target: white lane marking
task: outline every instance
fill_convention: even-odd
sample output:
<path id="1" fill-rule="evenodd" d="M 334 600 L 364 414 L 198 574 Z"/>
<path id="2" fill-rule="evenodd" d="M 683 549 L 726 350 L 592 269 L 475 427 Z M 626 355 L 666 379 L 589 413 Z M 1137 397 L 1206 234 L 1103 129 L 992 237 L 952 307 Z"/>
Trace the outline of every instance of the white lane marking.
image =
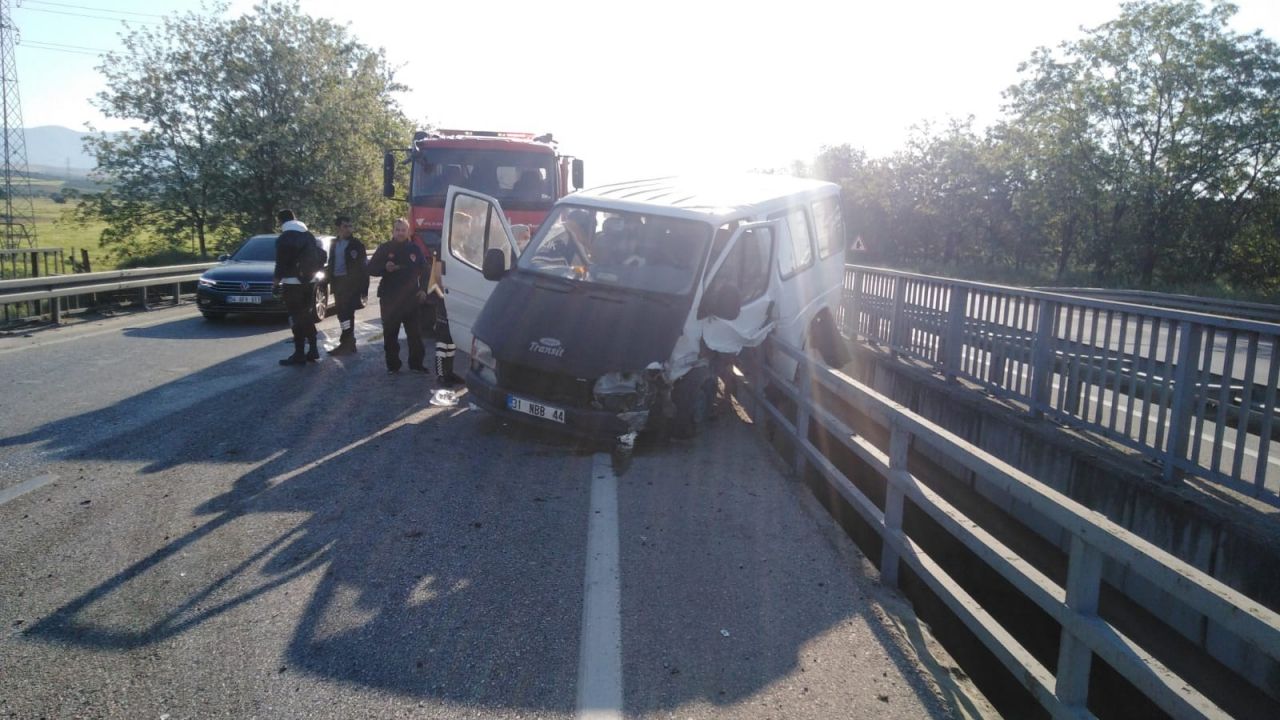
<path id="1" fill-rule="evenodd" d="M 35 477 L 11 487 L 0 490 L 0 506 L 23 495 L 55 481 L 59 479 L 59 476 L 55 474 L 47 474 L 41 476 Z"/>
<path id="2" fill-rule="evenodd" d="M 97 337 L 109 334 L 119 334 L 132 329 L 143 329 L 189 317 L 193 317 L 197 314 L 193 312 L 189 314 L 181 314 L 175 313 L 164 318 L 145 323 L 131 323 L 124 327 L 109 328 L 35 343 L 12 348 L 0 349 L 0 355 L 53 346 L 69 342 Z"/>
<path id="3" fill-rule="evenodd" d="M 620 720 L 622 714 L 619 540 L 617 498 L 617 481 L 609 454 L 597 453 L 593 457 L 584 590 L 584 600 L 578 678 L 577 717 L 586 720 Z"/>

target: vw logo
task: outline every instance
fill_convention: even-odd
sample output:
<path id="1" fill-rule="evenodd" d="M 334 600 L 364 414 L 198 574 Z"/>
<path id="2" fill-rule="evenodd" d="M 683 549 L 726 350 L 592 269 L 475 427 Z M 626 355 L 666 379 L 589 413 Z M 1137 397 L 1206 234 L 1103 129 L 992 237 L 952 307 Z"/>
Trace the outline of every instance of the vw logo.
<path id="1" fill-rule="evenodd" d="M 250 288 L 250 284 L 242 280 L 239 284 L 240 289 L 243 291 L 248 291 Z"/>

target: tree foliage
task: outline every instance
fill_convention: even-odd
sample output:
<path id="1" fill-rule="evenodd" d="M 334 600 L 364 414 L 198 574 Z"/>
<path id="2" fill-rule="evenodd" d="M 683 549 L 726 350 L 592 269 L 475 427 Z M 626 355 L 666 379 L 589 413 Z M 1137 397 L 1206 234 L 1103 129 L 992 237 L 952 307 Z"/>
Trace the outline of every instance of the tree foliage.
<path id="1" fill-rule="evenodd" d="M 138 122 L 134 130 L 114 135 L 95 133 L 86 143 L 98 160 L 97 172 L 110 188 L 82 202 L 79 214 L 108 221 L 100 241 L 127 255 L 139 237 L 152 236 L 163 246 L 182 246 L 194 240 L 202 255 L 256 232 L 270 232 L 277 209 L 289 206 L 318 228 L 328 227 L 334 214 L 351 214 L 363 230 L 384 230 L 397 208 L 380 196 L 381 150 L 403 144 L 411 129 L 391 94 L 400 89 L 382 51 L 363 46 L 342 26 L 304 14 L 295 2 L 263 2 L 242 17 L 223 18 L 224 7 L 167 17 L 161 26 L 134 30 L 124 38 L 124 50 L 106 56 L 100 68 L 108 85 L 96 101 L 105 116 Z"/>
<path id="2" fill-rule="evenodd" d="M 1020 68 L 1021 80 L 1006 92 L 1005 118 L 979 135 L 968 122 L 918 130 L 903 149 L 882 160 L 870 160 L 846 147 L 826 148 L 814 164 L 815 173 L 845 184 L 851 226 L 884 261 L 918 265 L 926 260 L 951 265 L 982 266 L 1115 283 L 1184 284 L 1216 278 L 1233 285 L 1275 290 L 1280 262 L 1280 241 L 1277 237 L 1280 194 L 1280 48 L 1259 32 L 1236 34 L 1228 25 L 1237 8 L 1223 1 L 1206 6 L 1195 0 L 1146 0 L 1121 4 L 1120 16 L 1055 49 L 1038 48 Z"/>

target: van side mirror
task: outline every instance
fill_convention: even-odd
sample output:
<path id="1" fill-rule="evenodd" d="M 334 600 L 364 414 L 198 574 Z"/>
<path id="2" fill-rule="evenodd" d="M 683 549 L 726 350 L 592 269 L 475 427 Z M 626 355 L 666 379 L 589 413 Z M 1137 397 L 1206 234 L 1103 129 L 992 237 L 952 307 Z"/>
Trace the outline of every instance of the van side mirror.
<path id="1" fill-rule="evenodd" d="M 482 266 L 482 274 L 485 279 L 491 281 L 497 281 L 506 273 L 506 260 L 507 254 L 502 248 L 490 248 L 484 255 Z"/>
<path id="2" fill-rule="evenodd" d="M 383 160 L 383 195 L 387 198 L 394 198 L 395 192 L 394 179 L 395 167 L 396 163 L 394 154 L 391 152 L 385 152 Z"/>
<path id="3" fill-rule="evenodd" d="M 575 189 L 582 189 L 584 186 L 584 162 L 580 159 L 574 159 L 572 163 L 572 170 L 573 184 Z"/>
<path id="4" fill-rule="evenodd" d="M 736 320 L 740 315 L 742 303 L 741 291 L 734 285 L 726 284 L 712 288 L 704 299 L 703 308 L 706 314 L 728 321 Z"/>
<path id="5" fill-rule="evenodd" d="M 221 254 L 217 258 L 219 262 L 224 262 L 229 260 L 231 256 L 225 253 Z"/>

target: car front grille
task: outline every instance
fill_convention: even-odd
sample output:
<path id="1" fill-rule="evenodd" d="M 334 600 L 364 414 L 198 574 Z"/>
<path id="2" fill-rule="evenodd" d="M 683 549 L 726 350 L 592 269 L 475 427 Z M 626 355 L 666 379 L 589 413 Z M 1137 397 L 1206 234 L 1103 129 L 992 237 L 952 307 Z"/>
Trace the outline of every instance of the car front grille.
<path id="1" fill-rule="evenodd" d="M 215 289 L 219 291 L 232 293 L 237 292 L 260 293 L 268 293 L 272 292 L 272 282 L 268 281 L 256 281 L 245 283 L 238 281 L 216 281 Z M 242 286 L 247 284 L 247 288 Z"/>
<path id="2" fill-rule="evenodd" d="M 579 407 L 590 407 L 592 398 L 592 381 L 561 374 L 550 373 L 509 362 L 499 362 L 498 367 L 499 386 L 506 390 L 533 399 Z"/>

